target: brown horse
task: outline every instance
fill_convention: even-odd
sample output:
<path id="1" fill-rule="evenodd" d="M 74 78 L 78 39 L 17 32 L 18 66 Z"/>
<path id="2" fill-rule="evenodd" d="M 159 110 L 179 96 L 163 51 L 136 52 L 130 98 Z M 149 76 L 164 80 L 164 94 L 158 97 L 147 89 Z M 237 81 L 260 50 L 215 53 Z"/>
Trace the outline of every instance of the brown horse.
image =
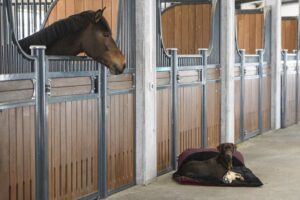
<path id="1" fill-rule="evenodd" d="M 96 11 L 86 11 L 56 22 L 48 27 L 30 36 L 19 41 L 19 43 L 23 50 L 28 54 L 30 54 L 30 45 L 44 45 L 47 47 L 46 51 L 46 55 L 54 55 L 75 56 L 82 52 L 86 53 L 90 57 L 99 62 L 107 66 L 112 74 L 121 74 L 125 68 L 125 57 L 118 48 L 112 37 L 112 32 L 106 20 L 103 16 L 104 9 Z"/>

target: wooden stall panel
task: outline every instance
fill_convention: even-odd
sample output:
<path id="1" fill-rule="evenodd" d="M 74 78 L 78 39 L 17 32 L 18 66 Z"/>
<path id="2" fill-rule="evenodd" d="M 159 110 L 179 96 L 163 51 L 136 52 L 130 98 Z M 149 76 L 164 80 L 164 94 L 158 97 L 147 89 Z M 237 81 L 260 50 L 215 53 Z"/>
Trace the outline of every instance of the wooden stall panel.
<path id="1" fill-rule="evenodd" d="M 287 76 L 287 80 L 286 97 L 286 114 L 285 125 L 287 126 L 295 124 L 296 120 L 296 74 L 288 74 Z"/>
<path id="2" fill-rule="evenodd" d="M 176 153 L 180 154 L 187 149 L 192 148 L 197 148 L 201 147 L 201 137 L 202 133 L 201 128 L 201 116 L 202 108 L 201 110 L 202 95 L 202 91 L 200 86 L 194 85 L 196 86 L 188 86 L 178 87 L 177 114 L 177 121 L 178 139 L 177 143 L 179 152 Z"/>
<path id="3" fill-rule="evenodd" d="M 244 49 L 246 50 L 246 54 L 254 54 L 256 53 L 256 49 L 261 49 L 263 46 L 263 40 L 264 20 L 264 14 L 262 13 L 252 14 L 248 14 L 238 13 L 237 16 L 237 32 L 238 48 L 240 49 Z"/>
<path id="4" fill-rule="evenodd" d="M 293 53 L 294 52 L 292 51 L 297 49 L 297 45 L 298 25 L 298 20 L 296 19 L 282 19 L 282 49 L 287 49 L 289 53 Z"/>
<path id="5" fill-rule="evenodd" d="M 76 199 L 82 196 L 97 192 L 98 184 L 98 152 L 97 148 L 98 144 L 99 123 L 98 116 L 98 104 L 97 100 L 81 100 L 83 101 L 62 102 L 64 103 L 53 104 L 49 106 L 49 199 L 53 200 L 58 199 Z"/>
<path id="6" fill-rule="evenodd" d="M 51 96 L 57 97 L 58 96 L 66 96 L 79 95 L 90 94 L 92 90 L 92 81 L 91 77 L 76 77 L 72 78 L 59 78 L 51 79 Z"/>
<path id="7" fill-rule="evenodd" d="M 199 48 L 207 48 L 209 47 L 211 23 L 211 4 L 179 4 L 181 5 L 176 5 L 166 10 L 162 14 L 162 28 L 163 40 L 165 48 L 178 48 L 178 54 L 197 54 Z"/>
<path id="8" fill-rule="evenodd" d="M 263 130 L 267 130 L 271 129 L 271 77 L 269 76 L 267 76 L 263 78 L 263 108 L 262 106 L 263 112 Z"/>
<path id="9" fill-rule="evenodd" d="M 30 200 L 35 199 L 35 107 L 19 107 L 0 111 L 0 183 L 0 200 Z"/>
<path id="10" fill-rule="evenodd" d="M 159 89 L 157 92 L 157 170 L 158 174 L 160 174 L 167 171 L 171 169 L 171 157 L 172 153 L 171 150 L 172 145 L 171 130 L 172 132 L 171 126 L 172 120 L 171 116 L 172 110 L 172 104 L 171 91 L 168 87 L 167 89 Z"/>
<path id="11" fill-rule="evenodd" d="M 47 22 L 47 26 L 61 19 L 63 19 L 71 15 L 79 13 L 83 11 L 90 10 L 96 11 L 97 10 L 106 7 L 106 9 L 104 13 L 104 16 L 108 22 L 111 28 L 113 35 L 114 39 L 116 37 L 117 31 L 117 26 L 118 6 L 119 0 L 102 0 L 104 1 L 96 0 L 58 0 L 56 5 L 51 12 Z"/>
<path id="12" fill-rule="evenodd" d="M 216 146 L 220 144 L 221 122 L 221 84 L 219 83 L 210 83 L 208 84 L 207 85 L 207 143 L 208 147 L 218 147 Z"/>
<path id="13" fill-rule="evenodd" d="M 298 119 L 300 122 L 300 80 L 298 83 L 298 92 L 299 96 L 298 101 Z M 300 74 L 299 72 L 299 76 L 300 78 Z"/>
<path id="14" fill-rule="evenodd" d="M 34 91 L 33 90 L 34 87 L 33 84 L 32 80 L 21 80 L 17 81 L 0 81 L 0 103 L 10 102 L 15 101 L 28 100 L 32 99 Z"/>
<path id="15" fill-rule="evenodd" d="M 259 113 L 258 109 L 258 105 L 259 85 L 259 80 L 255 78 L 254 79 L 246 77 L 245 84 L 245 91 L 244 112 L 245 110 L 244 118 L 245 122 L 244 126 L 245 130 L 245 134 L 248 134 L 258 130 L 258 117 Z"/>
<path id="16" fill-rule="evenodd" d="M 240 121 L 241 123 L 240 114 L 240 108 L 241 104 L 240 97 L 240 86 L 241 88 L 240 80 L 235 80 L 235 91 L 234 104 L 235 126 L 235 141 L 240 141 Z"/>
<path id="17" fill-rule="evenodd" d="M 122 90 L 128 90 L 133 88 L 133 78 L 132 74 L 124 74 L 120 75 L 110 75 L 108 79 L 108 89 L 111 90 L 117 90 L 115 91 Z"/>
<path id="18" fill-rule="evenodd" d="M 134 119 L 134 95 L 129 93 L 123 94 L 113 95 L 109 96 L 108 125 L 108 129 L 107 142 L 108 146 L 107 153 L 107 164 L 108 176 L 107 180 L 108 190 L 111 191 L 127 185 L 133 184 L 135 179 L 134 174 Z"/>

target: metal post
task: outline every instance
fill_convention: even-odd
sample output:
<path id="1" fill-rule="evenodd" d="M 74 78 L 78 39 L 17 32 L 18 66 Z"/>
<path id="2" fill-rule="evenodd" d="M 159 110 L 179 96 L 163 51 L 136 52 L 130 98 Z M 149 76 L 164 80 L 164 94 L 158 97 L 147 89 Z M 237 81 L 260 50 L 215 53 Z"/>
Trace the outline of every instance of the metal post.
<path id="1" fill-rule="evenodd" d="M 176 169 L 177 155 L 177 88 L 178 90 L 177 81 L 177 74 L 178 62 L 177 49 L 175 48 L 173 49 L 168 49 L 172 57 L 171 65 L 172 69 L 171 73 L 172 89 L 172 161 L 171 159 L 173 169 Z"/>
<path id="2" fill-rule="evenodd" d="M 245 90 L 245 76 L 246 72 L 245 67 L 245 49 L 241 49 L 239 50 L 241 57 L 240 74 L 240 140 L 243 141 L 244 141 L 245 135 L 245 131 L 244 114 L 244 108 Z"/>
<path id="3" fill-rule="evenodd" d="M 300 51 L 298 50 L 296 51 L 297 57 L 296 72 L 296 124 L 300 123 L 299 122 L 299 83 L 300 85 L 299 80 L 299 72 L 300 74 L 299 67 L 299 62 L 300 54 L 299 56 Z"/>
<path id="4" fill-rule="evenodd" d="M 202 147 L 206 147 L 208 146 L 207 143 L 207 89 L 206 85 L 207 79 L 207 55 L 208 49 L 200 49 L 198 50 L 202 58 L 202 65 L 203 67 L 201 75 L 202 89 L 202 138 L 201 136 L 202 143 Z"/>
<path id="5" fill-rule="evenodd" d="M 283 63 L 282 70 L 283 71 L 282 76 L 281 86 L 282 90 L 281 95 L 281 127 L 284 128 L 286 127 L 286 103 L 287 85 L 287 71 L 288 67 L 287 66 L 287 62 L 288 50 L 286 49 L 284 50 L 282 50 L 283 59 Z"/>
<path id="6" fill-rule="evenodd" d="M 99 93 L 99 110 L 100 108 L 99 115 L 100 123 L 98 142 L 98 179 L 99 194 L 100 198 L 106 198 L 107 196 L 107 139 L 106 135 L 107 129 L 107 81 L 107 75 L 106 68 L 100 64 L 98 64 L 99 68 L 99 77 L 101 77 L 98 83 L 98 88 L 100 88 Z"/>
<path id="7" fill-rule="evenodd" d="M 46 47 L 44 46 L 30 46 L 32 55 L 36 57 L 35 67 L 35 71 L 37 79 L 35 91 L 36 95 L 36 109 L 35 124 L 36 128 L 35 143 L 35 156 L 36 178 L 36 199 L 40 199 L 47 200 L 48 198 L 48 123 L 47 125 L 48 119 L 48 109 L 46 93 L 46 76 L 47 72 L 46 65 L 45 51 Z"/>
<path id="8" fill-rule="evenodd" d="M 259 56 L 259 64 L 258 68 L 259 78 L 259 96 L 258 107 L 259 115 L 258 119 L 259 131 L 261 135 L 263 132 L 263 93 L 264 95 L 263 86 L 263 71 L 264 55 L 264 51 L 263 49 L 259 49 L 258 48 L 257 53 Z"/>

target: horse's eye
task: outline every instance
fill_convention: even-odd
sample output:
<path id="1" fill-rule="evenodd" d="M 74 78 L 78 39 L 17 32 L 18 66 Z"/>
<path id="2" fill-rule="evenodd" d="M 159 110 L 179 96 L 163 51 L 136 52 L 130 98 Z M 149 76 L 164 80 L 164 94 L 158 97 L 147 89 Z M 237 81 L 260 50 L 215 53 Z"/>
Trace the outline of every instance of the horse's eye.
<path id="1" fill-rule="evenodd" d="M 102 35 L 104 35 L 104 37 L 110 37 L 110 33 L 108 32 L 106 32 Z"/>

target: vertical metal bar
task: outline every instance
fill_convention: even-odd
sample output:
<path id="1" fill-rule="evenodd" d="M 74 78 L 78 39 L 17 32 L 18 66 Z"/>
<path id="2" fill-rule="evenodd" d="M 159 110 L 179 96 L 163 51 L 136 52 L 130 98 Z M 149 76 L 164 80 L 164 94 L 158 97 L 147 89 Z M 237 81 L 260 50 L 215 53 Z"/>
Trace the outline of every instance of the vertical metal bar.
<path id="1" fill-rule="evenodd" d="M 263 69 L 264 55 L 264 51 L 263 49 L 259 49 L 258 48 L 257 53 L 259 56 L 259 64 L 258 68 L 259 78 L 259 94 L 258 109 L 259 115 L 258 120 L 259 130 L 260 134 L 263 133 L 263 96 L 264 92 L 263 87 Z"/>
<path id="2" fill-rule="evenodd" d="M 245 90 L 245 49 L 240 49 L 241 60 L 240 71 L 240 140 L 243 141 L 245 137 L 245 130 L 244 113 L 244 108 Z"/>
<path id="3" fill-rule="evenodd" d="M 286 49 L 282 51 L 283 57 L 283 65 L 282 69 L 283 71 L 281 84 L 282 88 L 281 101 L 281 127 L 284 128 L 286 127 L 286 97 L 287 91 L 286 93 L 287 87 L 287 68 L 288 70 L 287 63 L 288 49 L 287 51 Z"/>
<path id="4" fill-rule="evenodd" d="M 208 146 L 207 141 L 207 55 L 208 49 L 199 49 L 200 54 L 202 57 L 202 65 L 203 67 L 201 76 L 202 88 L 202 139 L 201 137 L 202 143 L 202 147 L 206 147 Z"/>
<path id="5" fill-rule="evenodd" d="M 18 20 L 18 2 L 19 1 L 15 0 L 15 5 L 14 9 L 15 11 L 14 16 L 15 14 L 15 18 L 14 23 L 15 21 L 14 28 L 15 28 L 14 31 L 15 29 L 16 38 L 19 39 L 18 23 L 19 18 Z"/>
<path id="6" fill-rule="evenodd" d="M 178 90 L 177 81 L 177 74 L 178 62 L 177 49 L 169 49 L 169 52 L 172 57 L 172 69 L 171 73 L 172 89 L 172 157 L 171 162 L 173 170 L 174 169 L 176 169 L 177 155 L 177 88 Z"/>
<path id="7" fill-rule="evenodd" d="M 299 53 L 300 51 L 298 50 L 296 51 L 297 57 L 296 72 L 296 124 L 300 123 L 299 122 L 299 83 L 300 85 L 299 80 L 299 56 L 300 58 Z"/>
<path id="8" fill-rule="evenodd" d="M 26 37 L 25 36 L 25 27 L 24 22 L 25 24 L 25 19 L 24 4 L 24 0 L 22 0 L 21 3 L 21 8 L 22 22 L 21 24 L 22 28 L 21 30 L 22 34 L 22 38 Z"/>
<path id="9" fill-rule="evenodd" d="M 31 35 L 30 34 L 31 25 L 30 20 L 31 16 L 30 18 L 31 14 L 30 16 L 30 7 L 29 0 L 27 0 L 27 5 L 26 3 L 27 7 L 27 36 Z"/>
<path id="10" fill-rule="evenodd" d="M 36 0 L 33 0 L 32 4 L 33 2 L 33 20 L 30 21 L 33 21 L 33 34 L 36 30 L 37 24 L 37 13 L 36 4 Z"/>
<path id="11" fill-rule="evenodd" d="M 40 199 L 47 200 L 48 198 L 48 123 L 47 125 L 48 117 L 48 110 L 46 92 L 45 94 L 46 88 L 46 77 L 47 71 L 46 67 L 45 48 L 44 46 L 31 46 L 31 51 L 33 56 L 36 56 L 36 62 L 35 66 L 36 74 L 36 79 L 37 81 L 35 90 L 36 98 L 36 110 L 35 115 L 36 113 L 35 120 L 36 131 L 35 140 L 35 153 L 36 163 L 35 161 L 36 169 L 36 199 Z"/>
<path id="12" fill-rule="evenodd" d="M 100 79 L 98 83 L 98 88 L 102 88 L 101 89 L 99 93 L 99 111 L 100 117 L 99 115 L 100 122 L 98 145 L 98 172 L 99 170 L 98 177 L 98 185 L 99 195 L 102 199 L 107 197 L 107 140 L 106 136 L 107 130 L 107 115 L 108 117 L 107 108 L 107 75 L 106 68 L 98 63 L 99 67 L 99 75 Z"/>

